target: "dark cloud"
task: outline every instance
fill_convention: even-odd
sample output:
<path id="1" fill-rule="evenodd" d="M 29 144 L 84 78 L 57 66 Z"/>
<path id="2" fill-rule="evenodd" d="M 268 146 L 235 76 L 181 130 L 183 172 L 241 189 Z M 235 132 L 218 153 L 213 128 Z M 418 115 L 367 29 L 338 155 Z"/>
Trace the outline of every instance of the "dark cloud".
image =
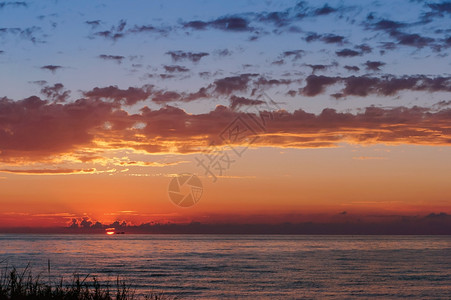
<path id="1" fill-rule="evenodd" d="M 20 1 L 4 1 L 0 2 L 0 9 L 6 7 L 10 6 L 13 7 L 28 7 L 28 4 L 26 2 Z"/>
<path id="2" fill-rule="evenodd" d="M 121 63 L 124 58 L 125 60 L 125 57 L 124 56 L 114 55 L 108 55 L 102 54 L 98 56 L 100 58 L 104 60 L 110 60 L 118 62 L 116 63 Z"/>
<path id="3" fill-rule="evenodd" d="M 380 71 L 380 67 L 384 66 L 386 64 L 380 61 L 366 61 L 366 63 L 364 64 L 367 70 L 372 71 Z"/>
<path id="4" fill-rule="evenodd" d="M 316 73 L 318 71 L 324 71 L 333 66 L 331 65 L 315 64 L 316 65 L 309 64 L 305 64 L 305 66 L 310 67 L 312 70 L 312 74 Z"/>
<path id="5" fill-rule="evenodd" d="M 244 31 L 252 31 L 253 29 L 249 26 L 249 22 L 246 18 L 237 16 L 227 16 L 225 17 L 221 17 L 212 21 L 205 22 L 197 20 L 184 23 L 184 27 L 197 30 L 204 30 L 208 28 L 212 28 L 227 31 L 239 32 Z"/>
<path id="6" fill-rule="evenodd" d="M 218 94 L 229 95 L 234 92 L 240 91 L 242 92 L 247 90 L 252 77 L 257 76 L 257 74 L 242 74 L 238 76 L 235 76 L 227 77 L 220 79 L 214 80 L 215 90 Z"/>
<path id="7" fill-rule="evenodd" d="M 175 75 L 171 74 L 159 74 L 159 77 L 162 79 L 168 79 L 175 78 Z M 149 77 L 151 77 L 150 74 Z"/>
<path id="8" fill-rule="evenodd" d="M 173 60 L 176 61 L 189 60 L 193 62 L 198 62 L 202 58 L 209 55 L 209 53 L 203 52 L 196 52 L 198 53 L 191 52 L 187 52 L 180 50 L 178 51 L 169 51 L 165 53 L 169 55 L 170 55 Z"/>
<path id="9" fill-rule="evenodd" d="M 70 92 L 70 91 L 64 89 L 64 85 L 60 83 L 57 83 L 52 86 L 46 86 L 42 88 L 40 92 L 49 99 L 55 102 L 64 102 L 69 98 Z"/>
<path id="10" fill-rule="evenodd" d="M 0 28 L 0 36 L 7 34 L 10 34 L 21 38 L 22 39 L 29 41 L 33 43 L 45 43 L 44 39 L 46 36 L 43 32 L 41 27 L 37 26 L 31 26 L 33 27 L 21 28 Z"/>
<path id="11" fill-rule="evenodd" d="M 203 88 L 200 88 L 197 92 L 185 94 L 181 100 L 185 102 L 193 101 L 205 98 L 209 98 L 210 96 L 210 95 L 207 90 L 207 88 Z"/>
<path id="12" fill-rule="evenodd" d="M 283 85 L 287 85 L 293 82 L 293 80 L 289 79 L 267 79 L 266 77 L 260 76 L 258 79 L 253 82 L 255 86 L 259 87 L 264 86 L 272 86 Z"/>
<path id="13" fill-rule="evenodd" d="M 249 22 L 245 18 L 239 17 L 223 17 L 210 22 L 213 27 L 219 29 L 226 31 L 248 31 L 253 29 L 249 27 Z"/>
<path id="14" fill-rule="evenodd" d="M 287 11 L 283 11 L 285 12 L 276 12 L 262 13 L 258 15 L 257 20 L 260 22 L 267 23 L 271 23 L 279 27 L 285 26 L 291 24 L 293 20 L 292 19 L 289 12 Z"/>
<path id="15" fill-rule="evenodd" d="M 89 25 L 93 29 L 98 28 L 96 27 L 100 26 L 101 22 L 100 20 L 94 20 L 90 21 L 85 21 L 85 23 Z"/>
<path id="16" fill-rule="evenodd" d="M 298 93 L 294 90 L 290 90 L 285 94 L 292 97 L 295 97 L 297 94 Z"/>
<path id="17" fill-rule="evenodd" d="M 306 82 L 307 82 L 306 86 L 302 89 L 302 93 L 307 96 L 315 96 L 321 93 L 323 93 L 325 88 L 329 85 L 331 85 L 335 83 L 339 80 L 338 78 L 323 76 L 321 76 L 311 75 L 307 77 Z"/>
<path id="18" fill-rule="evenodd" d="M 382 31 L 386 33 L 395 40 L 398 45 L 411 46 L 409 47 L 421 48 L 426 47 L 437 48 L 434 38 L 427 37 L 420 35 L 416 33 L 407 33 L 400 30 L 419 25 L 415 23 L 408 24 L 408 23 L 399 22 L 386 19 L 382 19 L 378 21 L 366 23 L 366 28 L 370 30 L 377 31 Z"/>
<path id="19" fill-rule="evenodd" d="M 337 44 L 342 45 L 345 41 L 345 37 L 343 36 L 332 34 L 323 34 L 323 35 L 315 33 L 311 33 L 306 36 L 305 40 L 308 42 L 321 41 L 328 44 Z"/>
<path id="20" fill-rule="evenodd" d="M 371 93 L 385 94 L 380 89 L 380 79 L 378 78 L 362 76 L 358 77 L 352 76 L 344 79 L 345 87 L 342 91 L 343 95 L 366 96 Z"/>
<path id="21" fill-rule="evenodd" d="M 107 30 L 108 31 L 104 31 L 96 32 L 95 35 L 116 41 L 118 39 L 124 37 L 124 34 L 122 33 L 117 33 Z"/>
<path id="22" fill-rule="evenodd" d="M 233 52 L 227 49 L 221 49 L 223 50 L 218 50 L 214 51 L 214 54 L 222 57 L 228 56 L 232 55 Z"/>
<path id="23" fill-rule="evenodd" d="M 171 28 L 167 28 L 155 27 L 151 25 L 140 25 L 142 26 L 135 25 L 135 26 L 129 29 L 128 32 L 131 33 L 159 33 L 164 35 L 168 33 L 170 29 Z"/>
<path id="24" fill-rule="evenodd" d="M 333 13 L 333 12 L 337 12 L 337 9 L 331 7 L 326 3 L 323 7 L 315 10 L 313 14 L 315 16 L 327 15 Z"/>
<path id="25" fill-rule="evenodd" d="M 62 69 L 64 67 L 57 65 L 46 65 L 41 67 L 40 68 L 40 69 L 45 70 L 52 71 L 50 72 L 54 73 L 58 70 Z"/>
<path id="26" fill-rule="evenodd" d="M 353 48 L 359 49 L 358 50 L 363 54 L 371 53 L 372 52 L 372 48 L 368 45 L 366 44 L 362 44 L 361 45 L 357 45 Z"/>
<path id="27" fill-rule="evenodd" d="M 331 96 L 338 100 L 339 99 L 343 98 L 344 96 L 344 94 L 342 93 L 336 93 L 329 95 Z"/>
<path id="28" fill-rule="evenodd" d="M 115 29 L 120 32 L 123 31 L 126 25 L 127 24 L 125 20 L 120 20 L 119 23 Z"/>
<path id="29" fill-rule="evenodd" d="M 383 31 L 390 33 L 396 31 L 400 29 L 408 26 L 406 23 L 398 22 L 390 20 L 384 19 L 382 19 L 377 22 L 368 25 L 368 27 L 374 30 L 378 30 Z"/>
<path id="30" fill-rule="evenodd" d="M 356 72 L 360 70 L 360 68 L 356 66 L 352 66 L 346 65 L 344 67 L 346 70 Z"/>
<path id="31" fill-rule="evenodd" d="M 336 50 L 336 55 L 340 57 L 350 57 L 361 56 L 365 54 L 370 53 L 372 52 L 372 48 L 369 46 L 365 44 L 360 44 L 362 45 L 356 45 L 354 48 L 358 50 L 353 50 L 348 48 L 337 51 Z"/>
<path id="32" fill-rule="evenodd" d="M 298 59 L 302 58 L 302 57 L 305 53 L 305 51 L 303 50 L 289 50 L 291 51 L 287 51 L 283 52 L 282 57 L 282 58 L 286 58 L 290 57 L 294 60 L 298 60 Z"/>
<path id="33" fill-rule="evenodd" d="M 170 91 L 162 92 L 164 91 L 158 91 L 152 95 L 152 101 L 153 101 L 160 104 L 163 103 L 176 101 L 180 99 L 181 97 L 181 95 L 180 94 L 176 92 Z"/>
<path id="34" fill-rule="evenodd" d="M 391 34 L 397 39 L 397 40 L 399 44 L 418 48 L 422 48 L 428 46 L 432 46 L 432 44 L 435 40 L 435 39 L 427 37 L 420 36 L 419 34 L 410 34 L 399 32 L 395 32 Z"/>
<path id="35" fill-rule="evenodd" d="M 234 95 L 230 98 L 230 108 L 234 110 L 242 106 L 251 106 L 264 104 L 265 102 L 261 100 L 251 99 L 243 97 L 238 97 Z"/>
<path id="36" fill-rule="evenodd" d="M 362 53 L 361 52 L 350 49 L 341 49 L 343 50 L 336 51 L 336 55 L 340 57 L 353 57 L 362 55 Z"/>
<path id="37" fill-rule="evenodd" d="M 146 85 L 141 88 L 131 87 L 125 90 L 121 89 L 116 86 L 112 86 L 101 88 L 96 87 L 90 91 L 84 92 L 84 96 L 89 98 L 96 99 L 111 99 L 118 103 L 124 102 L 125 105 L 131 105 L 135 104 L 140 101 L 144 101 L 150 97 L 152 93 L 152 86 Z"/>
<path id="38" fill-rule="evenodd" d="M 126 24 L 127 24 L 125 20 L 120 20 L 117 26 L 112 26 L 109 30 L 101 31 L 94 33 L 94 35 L 106 38 L 106 39 L 110 39 L 114 41 L 125 36 L 125 32 L 124 31 Z"/>
<path id="39" fill-rule="evenodd" d="M 436 12 L 441 15 L 446 14 L 451 14 L 451 2 L 449 1 L 443 1 L 445 2 L 437 3 L 428 3 L 427 6 L 432 10 Z"/>
<path id="40" fill-rule="evenodd" d="M 189 69 L 183 66 L 175 65 L 165 65 L 164 68 L 166 71 L 171 73 L 176 72 L 188 72 L 189 70 Z"/>
<path id="41" fill-rule="evenodd" d="M 369 94 L 376 94 L 386 96 L 391 96 L 403 90 L 421 91 L 436 92 L 443 91 L 447 92 L 451 91 L 451 78 L 447 77 L 429 77 L 421 75 L 413 76 L 404 76 L 400 77 L 392 76 L 385 76 L 382 78 L 363 76 L 339 77 L 334 77 L 310 75 L 306 80 L 307 84 L 302 90 L 302 94 L 309 96 L 315 96 L 324 92 L 326 87 L 339 82 L 344 83 L 345 87 L 341 92 L 344 96 L 350 95 L 355 96 L 366 96 Z"/>

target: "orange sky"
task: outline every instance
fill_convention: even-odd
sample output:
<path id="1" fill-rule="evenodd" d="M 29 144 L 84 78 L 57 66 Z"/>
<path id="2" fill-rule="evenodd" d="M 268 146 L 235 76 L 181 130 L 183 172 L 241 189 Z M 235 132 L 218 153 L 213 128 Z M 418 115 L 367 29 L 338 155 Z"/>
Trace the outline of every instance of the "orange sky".
<path id="1" fill-rule="evenodd" d="M 310 149 L 289 149 L 267 148 L 250 149 L 234 162 L 228 171 L 215 182 L 209 176 L 200 176 L 204 187 L 202 198 L 195 206 L 188 208 L 179 208 L 170 201 L 167 192 L 171 174 L 191 172 L 202 175 L 202 170 L 195 166 L 194 155 L 151 155 L 137 154 L 143 161 L 185 161 L 178 165 L 158 167 L 152 166 L 128 167 L 116 167 L 115 172 L 98 174 L 44 175 L 31 175 L 2 173 L 0 181 L 0 196 L 2 200 L 0 227 L 29 226 L 59 226 L 67 224 L 72 218 L 88 217 L 103 223 L 110 223 L 117 220 L 124 220 L 136 224 L 153 221 L 189 222 L 193 220 L 208 222 L 225 222 L 229 220 L 245 222 L 261 221 L 260 215 L 266 215 L 269 222 L 302 220 L 311 215 L 335 215 L 343 211 L 353 214 L 412 215 L 436 212 L 451 212 L 449 201 L 450 188 L 449 183 L 451 164 L 448 147 L 416 146 L 391 146 L 377 145 L 371 146 L 344 145 L 334 148 Z M 97 165 L 98 171 L 111 170 L 111 167 Z"/>

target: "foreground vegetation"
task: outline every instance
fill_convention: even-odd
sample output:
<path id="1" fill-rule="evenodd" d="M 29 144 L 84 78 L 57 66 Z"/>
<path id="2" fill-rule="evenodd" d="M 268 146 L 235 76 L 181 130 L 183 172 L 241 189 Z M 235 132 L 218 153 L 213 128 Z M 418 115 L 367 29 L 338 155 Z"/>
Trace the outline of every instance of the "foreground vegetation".
<path id="1" fill-rule="evenodd" d="M 136 299 L 163 300 L 175 299 L 162 294 L 152 293 L 145 296 L 136 296 L 134 291 L 129 284 L 117 279 L 114 285 L 106 284 L 101 284 L 96 277 L 74 275 L 72 281 L 68 283 L 63 283 L 63 278 L 56 284 L 43 283 L 39 275 L 34 277 L 28 267 L 20 273 L 16 268 L 8 269 L 4 269 L 0 274 L 0 300 L 45 299 L 90 300 L 127 300 Z"/>

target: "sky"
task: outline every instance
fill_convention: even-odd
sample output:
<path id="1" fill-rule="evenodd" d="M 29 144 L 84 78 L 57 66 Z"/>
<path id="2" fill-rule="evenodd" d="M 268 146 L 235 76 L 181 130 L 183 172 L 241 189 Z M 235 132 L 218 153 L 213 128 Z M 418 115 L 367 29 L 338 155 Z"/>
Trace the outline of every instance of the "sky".
<path id="1" fill-rule="evenodd" d="M 438 213 L 451 214 L 451 89 L 450 64 L 451 30 L 450 26 L 451 2 L 447 1 L 134 1 L 47 1 L 0 1 L 0 228 L 25 227 L 91 226 L 96 223 L 109 224 L 116 221 L 128 224 L 201 222 L 208 223 L 267 223 L 324 221 L 416 216 Z M 202 193 L 194 205 L 176 205 L 171 197 L 171 181 L 180 182 L 180 174 L 195 175 L 202 184 Z M 184 185 L 180 193 L 191 193 L 190 186 Z"/>

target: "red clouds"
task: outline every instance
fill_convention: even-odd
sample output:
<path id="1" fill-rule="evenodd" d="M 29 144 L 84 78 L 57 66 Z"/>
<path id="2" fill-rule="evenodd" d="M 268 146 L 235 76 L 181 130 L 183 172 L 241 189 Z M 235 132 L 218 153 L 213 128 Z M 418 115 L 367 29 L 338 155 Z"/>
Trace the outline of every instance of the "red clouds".
<path id="1" fill-rule="evenodd" d="M 19 159 L 37 159 L 79 151 L 88 148 L 114 149 L 124 147 L 145 150 L 152 153 L 165 152 L 187 153 L 199 151 L 213 141 L 219 145 L 222 141 L 218 137 L 225 128 L 238 117 L 255 127 L 255 133 L 259 135 L 254 146 L 293 147 L 312 147 L 336 145 L 340 142 L 367 143 L 447 145 L 451 143 L 451 109 L 443 108 L 439 111 L 418 107 L 408 108 L 404 107 L 388 108 L 367 107 L 363 112 L 355 114 L 338 112 L 332 109 L 325 109 L 318 115 L 306 112 L 300 109 L 290 113 L 284 111 L 264 112 L 262 114 L 270 115 L 272 120 L 267 120 L 264 129 L 255 125 L 251 119 L 260 120 L 261 116 L 251 115 L 221 106 L 208 113 L 193 115 L 178 108 L 167 106 L 156 111 L 145 107 L 137 114 L 131 114 L 121 109 L 118 103 L 100 99 L 100 95 L 118 101 L 122 99 L 127 103 L 132 103 L 148 96 L 143 92 L 138 92 L 130 87 L 132 97 L 123 95 L 123 91 L 113 87 L 94 90 L 89 95 L 96 97 L 63 104 L 45 101 L 35 96 L 16 102 L 6 98 L 0 99 L 0 160 L 10 162 Z M 248 103 L 250 99 L 234 97 L 236 106 Z"/>

